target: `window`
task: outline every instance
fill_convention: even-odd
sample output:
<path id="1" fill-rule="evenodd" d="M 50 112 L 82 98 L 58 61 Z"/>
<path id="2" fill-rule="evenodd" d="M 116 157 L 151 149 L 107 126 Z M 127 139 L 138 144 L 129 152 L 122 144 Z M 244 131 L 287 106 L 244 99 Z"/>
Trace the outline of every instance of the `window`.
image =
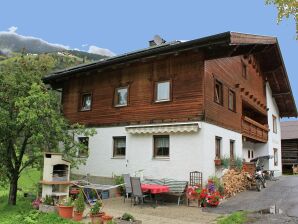
<path id="1" fill-rule="evenodd" d="M 253 160 L 254 156 L 254 152 L 255 151 L 251 150 L 251 157 Z"/>
<path id="2" fill-rule="evenodd" d="M 89 137 L 78 137 L 78 140 L 81 145 L 78 152 L 78 156 L 81 157 L 86 157 L 88 156 L 89 146 Z"/>
<path id="3" fill-rule="evenodd" d="M 251 157 L 250 150 L 248 150 L 248 159 L 252 158 Z"/>
<path id="4" fill-rule="evenodd" d="M 248 150 L 248 159 L 253 159 L 254 157 L 254 151 L 252 150 Z"/>
<path id="5" fill-rule="evenodd" d="M 126 153 L 126 137 L 113 137 L 114 142 L 113 153 L 113 157 L 125 157 Z"/>
<path id="6" fill-rule="evenodd" d="M 272 114 L 273 126 L 273 132 L 276 133 L 277 133 L 277 120 L 275 116 L 273 115 Z"/>
<path id="7" fill-rule="evenodd" d="M 170 81 L 164 81 L 162 82 L 157 82 L 155 85 L 155 102 L 159 102 L 170 101 L 170 91 L 171 85 Z"/>
<path id="8" fill-rule="evenodd" d="M 233 160 L 234 160 L 235 156 L 234 155 L 234 145 L 235 141 L 234 140 L 230 140 L 230 159 Z"/>
<path id="9" fill-rule="evenodd" d="M 242 74 L 243 78 L 247 79 L 247 65 L 243 63 L 242 64 Z"/>
<path id="10" fill-rule="evenodd" d="M 82 93 L 81 100 L 81 111 L 86 111 L 91 110 L 92 98 L 92 97 L 91 93 L 84 93 L 83 95 Z"/>
<path id="11" fill-rule="evenodd" d="M 273 151 L 274 149 L 274 166 L 278 166 L 278 149 L 274 148 Z"/>
<path id="12" fill-rule="evenodd" d="M 115 92 L 115 96 L 114 101 L 115 106 L 127 106 L 128 102 L 128 87 L 119 87 L 121 88 L 116 88 Z"/>
<path id="13" fill-rule="evenodd" d="M 221 157 L 221 137 L 215 137 L 215 146 L 216 154 L 215 152 L 216 159 L 220 159 Z"/>
<path id="14" fill-rule="evenodd" d="M 154 138 L 154 157 L 169 157 L 169 136 L 153 136 Z"/>
<path id="15" fill-rule="evenodd" d="M 219 104 L 222 105 L 223 105 L 223 88 L 222 83 L 216 80 L 215 83 L 215 89 L 214 93 L 215 91 L 214 101 Z"/>
<path id="16" fill-rule="evenodd" d="M 234 91 L 230 90 L 229 91 L 228 105 L 230 110 L 235 112 L 236 110 L 236 96 Z"/>

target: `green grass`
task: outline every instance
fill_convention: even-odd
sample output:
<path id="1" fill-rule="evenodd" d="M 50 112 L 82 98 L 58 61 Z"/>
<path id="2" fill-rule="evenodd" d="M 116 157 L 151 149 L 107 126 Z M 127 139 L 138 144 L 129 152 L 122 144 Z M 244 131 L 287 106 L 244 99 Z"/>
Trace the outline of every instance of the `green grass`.
<path id="1" fill-rule="evenodd" d="M 247 212 L 239 211 L 241 212 L 235 212 L 228 216 L 224 217 L 218 219 L 217 224 L 242 224 L 246 222 L 247 218 Z"/>
<path id="2" fill-rule="evenodd" d="M 61 224 L 67 224 L 78 223 L 72 221 L 63 219 L 52 213 L 52 214 L 41 213 L 33 209 L 31 203 L 33 199 L 29 197 L 27 198 L 23 197 L 23 192 L 31 193 L 36 194 L 36 186 L 40 178 L 40 171 L 31 168 L 24 171 L 21 176 L 18 183 L 18 188 L 22 189 L 21 192 L 18 192 L 17 202 L 17 206 L 10 206 L 7 204 L 8 198 L 8 187 L 0 188 L 0 224 L 13 224 L 17 223 L 28 224 Z"/>

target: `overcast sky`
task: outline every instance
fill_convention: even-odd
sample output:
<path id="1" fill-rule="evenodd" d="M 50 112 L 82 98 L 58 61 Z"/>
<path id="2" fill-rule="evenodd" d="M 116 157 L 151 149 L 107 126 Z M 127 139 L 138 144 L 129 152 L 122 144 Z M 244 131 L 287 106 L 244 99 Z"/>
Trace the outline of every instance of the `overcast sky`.
<path id="1" fill-rule="evenodd" d="M 73 49 L 97 52 L 104 50 L 107 54 L 119 54 L 146 47 L 155 34 L 158 34 L 166 40 L 188 40 L 227 31 L 233 31 L 274 36 L 278 38 L 283 56 L 297 104 L 298 104 L 298 76 L 297 72 L 298 56 L 298 42 L 295 38 L 295 25 L 293 17 L 284 21 L 279 25 L 275 24 L 277 12 L 274 6 L 266 6 L 262 0 L 238 1 L 240 0 L 210 1 L 186 0 L 182 1 L 174 0 L 128 0 L 124 1 L 118 0 L 101 1 L 95 0 L 74 1 L 66 0 L 62 1 L 54 0 L 28 0 L 24 1 L 10 0 L 1 2 L 0 25 L 0 31 L 6 31 L 15 32 L 20 35 L 38 37 L 48 42 L 63 45 Z"/>

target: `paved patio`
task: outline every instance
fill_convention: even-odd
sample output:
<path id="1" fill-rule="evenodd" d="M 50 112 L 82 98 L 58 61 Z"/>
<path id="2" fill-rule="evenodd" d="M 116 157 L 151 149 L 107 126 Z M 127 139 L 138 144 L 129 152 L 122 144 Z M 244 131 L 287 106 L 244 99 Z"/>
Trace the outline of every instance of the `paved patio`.
<path id="1" fill-rule="evenodd" d="M 197 224 L 216 223 L 216 218 L 220 216 L 217 214 L 202 212 L 202 209 L 197 207 L 188 207 L 184 205 L 177 206 L 177 204 L 168 203 L 163 205 L 159 205 L 155 208 L 150 204 L 146 204 L 142 207 L 138 205 L 136 206 L 130 206 L 130 200 L 126 201 L 126 203 L 123 203 L 123 198 L 118 197 L 104 200 L 104 207 L 103 209 L 106 213 L 115 217 L 119 217 L 126 212 L 132 214 L 136 219 L 141 220 L 143 224 L 173 224 L 171 223 L 180 224 Z M 88 223 L 91 219 L 84 219 L 84 222 Z"/>

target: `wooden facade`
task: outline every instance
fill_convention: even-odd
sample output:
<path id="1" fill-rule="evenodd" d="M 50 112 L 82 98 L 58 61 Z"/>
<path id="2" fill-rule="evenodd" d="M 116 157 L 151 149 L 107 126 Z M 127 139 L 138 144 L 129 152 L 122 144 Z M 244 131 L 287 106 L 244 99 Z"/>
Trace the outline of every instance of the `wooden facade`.
<path id="1" fill-rule="evenodd" d="M 171 56 L 161 59 L 135 63 L 130 65 L 103 71 L 93 70 L 86 75 L 78 76 L 64 82 L 63 91 L 63 114 L 72 122 L 77 122 L 92 126 L 101 126 L 139 124 L 165 122 L 177 122 L 198 120 L 202 120 L 203 110 L 203 61 L 202 54 L 196 53 L 187 53 L 176 56 Z M 169 80 L 171 84 L 171 100 L 167 102 L 155 102 L 154 99 L 155 82 Z M 128 105 L 123 107 L 115 107 L 113 101 L 116 87 L 128 86 Z M 84 93 L 92 93 L 92 107 L 90 111 L 80 111 L 80 96 Z"/>
<path id="2" fill-rule="evenodd" d="M 297 112 L 285 71 L 281 62 L 279 49 L 275 38 L 233 33 L 222 34 L 177 44 L 170 44 L 125 55 L 88 65 L 59 72 L 45 78 L 45 82 L 51 84 L 53 88 L 63 88 L 63 114 L 72 122 L 76 122 L 95 127 L 155 123 L 195 121 L 205 121 L 241 133 L 246 137 L 257 142 L 268 142 L 268 124 L 266 98 L 266 79 L 272 87 L 274 95 L 287 91 L 286 95 L 278 95 L 278 99 L 287 98 L 288 107 L 281 107 L 282 101 L 278 101 L 278 107 L 283 110 L 281 116 L 286 115 L 297 116 Z M 156 82 L 165 81 L 170 82 L 170 101 L 162 102 L 155 102 Z M 127 87 L 128 91 L 127 98 L 127 106 L 116 107 L 114 102 L 115 96 L 115 90 L 120 87 Z M 274 70 L 274 74 L 279 74 L 279 79 L 284 79 L 287 83 L 278 85 L 278 80 L 270 75 L 273 67 L 269 53 L 274 56 L 275 63 L 279 63 L 280 73 Z M 80 106 L 82 99 L 82 94 L 91 94 L 92 102 L 91 110 L 81 111 Z M 219 86 L 220 94 L 216 96 L 216 82 Z"/>

